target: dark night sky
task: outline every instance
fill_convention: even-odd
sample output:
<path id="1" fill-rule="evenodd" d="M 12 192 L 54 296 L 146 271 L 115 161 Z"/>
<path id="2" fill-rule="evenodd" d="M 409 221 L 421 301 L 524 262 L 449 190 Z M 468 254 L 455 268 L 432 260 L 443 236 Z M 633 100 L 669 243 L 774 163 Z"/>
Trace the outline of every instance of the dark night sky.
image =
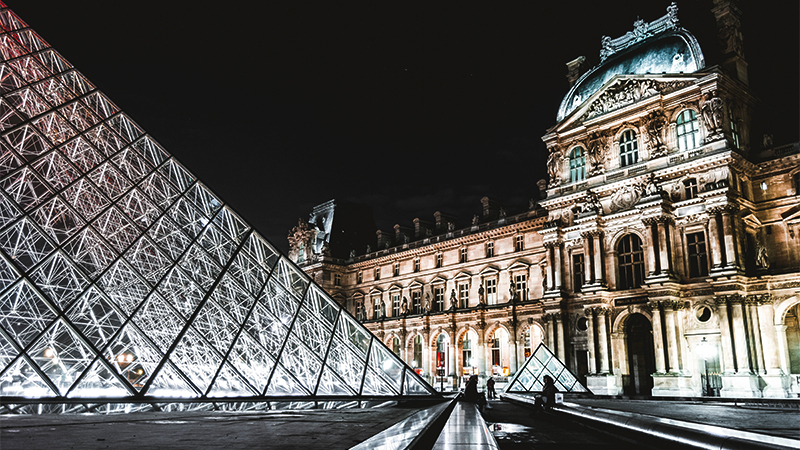
<path id="1" fill-rule="evenodd" d="M 391 0 L 307 2 L 297 1 L 140 1 L 76 0 L 72 1 L 6 0 L 9 6 L 159 142 L 279 248 L 286 251 L 288 230 L 315 205 L 336 197 L 372 205 L 379 228 L 389 230 L 396 223 L 409 226 L 415 217 L 431 220 L 435 210 L 458 215 L 464 225 L 480 210 L 480 198 L 487 195 L 504 203 L 510 214 L 526 208 L 528 199 L 536 196 L 536 180 L 545 177 L 543 133 L 555 123 L 555 112 L 567 88 L 565 63 L 581 54 L 596 65 L 602 35 L 617 37 L 632 29 L 637 15 L 649 22 L 665 14 L 669 1 L 448 2 L 448 6 Z M 758 117 L 779 144 L 798 140 L 800 19 L 796 0 L 744 1 L 743 31 L 751 85 L 762 104 Z M 709 66 L 720 60 L 711 0 L 679 1 L 681 25 L 697 36 Z"/>

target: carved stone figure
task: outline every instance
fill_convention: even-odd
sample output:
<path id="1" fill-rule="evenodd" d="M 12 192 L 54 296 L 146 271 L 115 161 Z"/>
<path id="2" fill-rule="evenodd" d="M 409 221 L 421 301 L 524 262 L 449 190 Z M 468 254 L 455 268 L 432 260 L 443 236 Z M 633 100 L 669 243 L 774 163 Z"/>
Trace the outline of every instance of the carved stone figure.
<path id="1" fill-rule="evenodd" d="M 478 298 L 479 302 L 481 305 L 485 304 L 484 292 L 484 288 L 482 282 L 479 286 L 478 291 Z"/>
<path id="2" fill-rule="evenodd" d="M 505 218 L 507 214 L 504 208 L 501 207 L 499 211 L 499 218 Z"/>
<path id="3" fill-rule="evenodd" d="M 655 178 L 655 174 L 651 172 L 645 182 L 644 191 L 646 197 L 658 195 L 662 192 L 660 187 L 656 183 Z"/>
<path id="4" fill-rule="evenodd" d="M 356 254 L 355 250 L 351 250 L 349 254 L 349 258 L 351 259 L 355 258 Z"/>
<path id="5" fill-rule="evenodd" d="M 372 253 L 371 252 L 371 247 L 372 246 L 368 245 L 366 247 L 366 254 Z"/>
<path id="6" fill-rule="evenodd" d="M 757 240 L 756 245 L 756 266 L 763 269 L 769 269 L 770 265 L 769 258 L 766 246 L 760 241 L 762 240 Z"/>
<path id="7" fill-rule="evenodd" d="M 549 185 L 554 186 L 560 184 L 561 180 L 561 165 L 562 155 L 560 151 L 556 146 L 551 151 L 548 158 L 547 165 L 549 178 L 550 182 Z"/>
<path id="8" fill-rule="evenodd" d="M 528 210 L 534 210 L 538 206 L 538 202 L 533 199 L 529 199 Z"/>
<path id="9" fill-rule="evenodd" d="M 647 33 L 648 24 L 643 20 L 638 18 L 634 23 L 634 28 L 633 32 L 636 40 L 643 40 Z"/>
<path id="10" fill-rule="evenodd" d="M 542 279 L 542 286 L 543 290 L 547 290 L 547 274 L 546 265 L 542 264 L 540 267 Z"/>
<path id="11" fill-rule="evenodd" d="M 409 311 L 408 306 L 408 299 L 405 297 L 404 296 L 401 305 L 401 307 L 400 312 L 401 310 L 401 315 L 407 315 Z"/>
<path id="12" fill-rule="evenodd" d="M 447 227 L 447 228 L 449 232 L 453 232 L 455 228 L 455 224 L 452 222 L 448 222 Z"/>
<path id="13" fill-rule="evenodd" d="M 596 193 L 590 189 L 585 192 L 586 198 L 583 210 L 587 212 L 591 211 L 599 214 L 603 214 L 603 208 L 601 203 Z"/>
<path id="14" fill-rule="evenodd" d="M 472 225 L 475 226 L 477 226 L 478 225 L 480 220 L 478 215 L 473 215 L 472 221 Z"/>
<path id="15" fill-rule="evenodd" d="M 773 147 L 773 135 L 771 134 L 764 134 L 763 136 L 762 145 L 764 149 L 769 149 Z"/>
<path id="16" fill-rule="evenodd" d="M 634 206 L 640 200 L 640 187 L 628 185 L 620 188 L 613 193 L 611 199 L 611 204 L 610 209 L 615 212 L 628 209 Z"/>
<path id="17" fill-rule="evenodd" d="M 604 173 L 604 162 L 606 154 L 606 138 L 602 133 L 594 132 L 589 137 L 587 149 L 587 160 L 589 164 L 589 175 L 592 176 Z"/>
<path id="18" fill-rule="evenodd" d="M 458 305 L 456 293 L 457 292 L 453 289 L 450 294 L 450 308 L 454 310 L 457 309 Z"/>
<path id="19" fill-rule="evenodd" d="M 425 294 L 425 298 L 424 311 L 426 312 L 430 312 L 431 310 L 430 294 L 428 293 Z"/>
<path id="20" fill-rule="evenodd" d="M 610 56 L 615 53 L 612 43 L 611 37 L 607 36 L 603 36 L 601 39 L 601 43 L 600 58 L 601 62 L 608 58 Z"/>
<path id="21" fill-rule="evenodd" d="M 512 302 L 519 300 L 519 295 L 517 289 L 516 284 L 513 279 L 513 275 L 509 275 L 509 285 L 510 283 L 509 292 L 509 301 Z"/>
<path id="22" fill-rule="evenodd" d="M 669 26 L 672 28 L 677 27 L 679 23 L 678 14 L 679 9 L 676 3 L 672 2 L 670 6 L 667 7 L 668 18 L 669 22 Z"/>
<path id="23" fill-rule="evenodd" d="M 667 119 L 661 110 L 651 112 L 647 119 L 647 130 L 651 148 L 650 159 L 666 155 L 667 149 L 663 142 L 663 132 L 667 123 Z"/>
<path id="24" fill-rule="evenodd" d="M 716 92 L 705 95 L 701 110 L 704 124 L 709 132 L 716 134 L 721 130 L 723 122 L 723 108 L 724 104 L 722 99 L 716 96 Z"/>

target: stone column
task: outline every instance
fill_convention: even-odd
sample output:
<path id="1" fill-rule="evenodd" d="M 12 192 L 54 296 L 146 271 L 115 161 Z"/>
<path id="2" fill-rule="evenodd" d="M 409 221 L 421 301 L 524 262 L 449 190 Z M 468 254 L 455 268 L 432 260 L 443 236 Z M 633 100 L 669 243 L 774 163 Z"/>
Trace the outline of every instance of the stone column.
<path id="1" fill-rule="evenodd" d="M 509 339 L 508 343 L 509 349 L 509 366 L 510 374 L 516 373 L 517 363 L 517 347 L 516 343 L 515 336 L 509 334 Z"/>
<path id="2" fill-rule="evenodd" d="M 476 347 L 474 351 L 475 353 L 475 365 L 478 369 L 481 376 L 488 377 L 486 367 L 486 361 L 485 359 L 486 349 L 484 337 L 484 330 L 479 328 L 478 333 L 478 339 Z"/>
<path id="3" fill-rule="evenodd" d="M 458 376 L 457 363 L 458 359 L 456 357 L 457 346 L 456 337 L 456 333 L 455 329 L 451 329 L 449 336 L 450 340 L 449 351 L 450 355 L 449 359 L 450 371 L 449 375 L 451 376 L 453 380 L 452 382 L 454 387 L 458 387 Z"/>
<path id="4" fill-rule="evenodd" d="M 555 320 L 552 314 L 545 314 L 544 319 L 547 325 L 547 346 L 551 351 L 555 352 L 556 348 Z"/>
<path id="5" fill-rule="evenodd" d="M 562 275 L 563 271 L 562 256 L 562 244 L 558 243 L 553 247 L 554 257 L 554 287 L 557 291 L 563 286 Z"/>
<path id="6" fill-rule="evenodd" d="M 761 337 L 758 313 L 758 299 L 754 296 L 748 296 L 745 300 L 745 307 L 747 308 L 748 332 L 752 338 L 750 344 L 753 368 L 753 372 L 758 373 L 766 373 L 763 357 Z"/>
<path id="7" fill-rule="evenodd" d="M 676 310 L 681 306 L 675 301 L 666 301 L 661 303 L 664 308 L 667 354 L 668 358 L 669 372 L 674 373 L 680 372 L 680 362 L 678 352 L 677 327 L 676 318 Z"/>
<path id="8" fill-rule="evenodd" d="M 763 351 L 764 362 L 766 371 L 768 375 L 782 375 L 781 364 L 779 353 L 778 337 L 776 331 L 776 327 L 774 324 L 774 310 L 771 298 L 766 297 L 761 299 L 758 309 L 758 313 Z"/>
<path id="9" fill-rule="evenodd" d="M 642 220 L 645 225 L 645 244 L 647 247 L 648 276 L 652 276 L 658 273 L 659 266 L 657 260 L 656 243 L 653 238 L 654 234 L 654 227 L 655 221 L 651 218 Z"/>
<path id="10" fill-rule="evenodd" d="M 550 291 L 554 290 L 554 272 L 553 268 L 554 254 L 553 256 L 554 247 L 553 243 L 544 243 L 546 258 L 546 276 L 547 280 L 546 285 L 547 286 L 546 290 Z"/>
<path id="11" fill-rule="evenodd" d="M 652 321 L 654 345 L 655 354 L 656 372 L 659 373 L 666 373 L 666 366 L 664 348 L 664 343 L 662 337 L 662 331 L 661 314 L 658 302 L 652 300 L 648 305 L 652 311 Z"/>
<path id="12" fill-rule="evenodd" d="M 608 318 L 609 310 L 605 308 L 597 308 L 597 324 L 598 336 L 597 335 L 598 344 L 597 342 L 599 365 L 599 373 L 604 374 L 609 373 L 609 356 L 608 347 L 609 339 L 606 322 Z"/>
<path id="13" fill-rule="evenodd" d="M 408 363 L 407 355 L 408 355 L 406 342 L 407 334 L 407 333 L 404 327 L 401 331 L 399 336 L 401 343 L 400 349 L 401 353 L 400 357 L 404 362 Z"/>
<path id="14" fill-rule="evenodd" d="M 594 267 L 594 262 L 591 254 L 592 240 L 593 238 L 591 233 L 587 232 L 581 234 L 583 238 L 584 258 L 584 285 L 593 284 L 595 283 L 595 276 L 594 274 L 596 270 Z"/>
<path id="15" fill-rule="evenodd" d="M 566 363 L 566 356 L 565 341 L 563 321 L 564 318 L 562 314 L 556 314 L 555 317 L 556 317 L 557 343 L 558 350 L 557 351 L 558 358 L 563 362 Z"/>
<path id="16" fill-rule="evenodd" d="M 597 367 L 595 359 L 595 352 L 594 325 L 594 316 L 593 318 L 594 308 L 585 308 L 584 313 L 587 319 L 587 337 L 588 359 L 588 374 L 595 374 L 597 370 Z"/>
<path id="17" fill-rule="evenodd" d="M 735 367 L 733 349 L 730 330 L 730 326 L 727 303 L 727 296 L 719 296 L 715 298 L 716 310 L 719 322 L 720 334 L 720 342 L 722 353 L 722 370 L 724 373 L 731 374 L 735 372 Z"/>
<path id="18" fill-rule="evenodd" d="M 672 268 L 670 262 L 670 256 L 668 240 L 668 218 L 662 218 L 657 223 L 659 251 L 660 273 L 665 275 L 672 273 Z"/>
<path id="19" fill-rule="evenodd" d="M 594 246 L 594 252 L 593 256 L 594 262 L 593 268 L 594 270 L 594 275 L 593 284 L 605 284 L 605 267 L 603 258 L 604 254 L 602 248 L 603 234 L 600 230 L 592 233 L 594 236 L 593 242 Z"/>
<path id="20" fill-rule="evenodd" d="M 713 209 L 709 211 L 709 219 L 707 224 L 709 235 L 709 243 L 711 255 L 712 269 L 717 269 L 722 267 L 722 255 L 719 232 L 718 215 L 716 211 Z"/>
<path id="21" fill-rule="evenodd" d="M 431 361 L 431 354 L 432 352 L 430 342 L 430 331 L 424 331 L 422 335 L 423 339 L 422 348 L 422 357 L 421 366 L 428 381 L 432 383 L 435 372 L 431 371 L 432 364 Z"/>
<path id="22" fill-rule="evenodd" d="M 725 267 L 734 268 L 739 268 L 738 258 L 735 249 L 735 239 L 736 239 L 733 221 L 731 215 L 731 211 L 736 209 L 731 207 L 722 208 L 721 217 L 722 215 L 722 224 L 725 252 Z"/>
<path id="23" fill-rule="evenodd" d="M 733 337 L 734 350 L 737 373 L 749 374 L 751 371 L 749 362 L 746 335 L 746 329 L 744 321 L 743 308 L 743 299 L 738 295 L 730 295 L 729 300 L 731 305 Z"/>
<path id="24" fill-rule="evenodd" d="M 786 332 L 787 326 L 784 324 L 774 325 L 777 344 L 777 350 L 779 361 L 781 371 L 785 374 L 790 374 L 790 363 Z"/>

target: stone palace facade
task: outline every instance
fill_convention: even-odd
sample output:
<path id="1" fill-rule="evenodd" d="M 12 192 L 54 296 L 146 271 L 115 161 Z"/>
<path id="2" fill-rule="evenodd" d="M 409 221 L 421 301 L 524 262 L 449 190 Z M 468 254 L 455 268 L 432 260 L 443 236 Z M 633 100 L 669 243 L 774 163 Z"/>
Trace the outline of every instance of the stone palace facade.
<path id="1" fill-rule="evenodd" d="M 674 2 L 664 16 L 652 22 L 636 21 L 633 30 L 618 38 L 603 37 L 599 64 L 587 72 L 583 56 L 568 64 L 571 87 L 560 106 L 556 123 L 543 138 L 548 148 L 548 181 L 539 182 L 543 197 L 523 213 L 508 214 L 489 198 L 482 199 L 483 215 L 473 217 L 471 226 L 457 227 L 454 218 L 437 212 L 431 222 L 415 218 L 413 228 L 396 225 L 393 233 L 379 231 L 372 237 L 352 226 L 338 226 L 355 206 L 333 200 L 314 209 L 308 224 L 302 221 L 290 234 L 290 257 L 402 358 L 435 385 L 459 386 L 460 377 L 471 374 L 504 378 L 513 374 L 539 342 L 545 342 L 595 394 L 671 396 L 796 397 L 800 394 L 800 144 L 773 146 L 770 136 L 751 136 L 751 120 L 757 103 L 749 89 L 739 30 L 739 11 L 729 2 L 714 0 L 714 10 L 724 53 L 721 65 L 708 67 L 695 37 L 680 26 Z"/>

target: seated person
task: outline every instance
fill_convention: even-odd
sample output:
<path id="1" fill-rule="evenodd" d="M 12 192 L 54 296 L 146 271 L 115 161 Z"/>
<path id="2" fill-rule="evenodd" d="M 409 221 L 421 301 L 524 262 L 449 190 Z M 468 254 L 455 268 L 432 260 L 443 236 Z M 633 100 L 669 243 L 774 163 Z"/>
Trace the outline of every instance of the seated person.
<path id="1" fill-rule="evenodd" d="M 548 410 L 555 406 L 555 395 L 558 391 L 551 376 L 545 375 L 543 378 L 544 384 L 541 395 L 536 396 L 534 406 L 539 410 Z"/>

